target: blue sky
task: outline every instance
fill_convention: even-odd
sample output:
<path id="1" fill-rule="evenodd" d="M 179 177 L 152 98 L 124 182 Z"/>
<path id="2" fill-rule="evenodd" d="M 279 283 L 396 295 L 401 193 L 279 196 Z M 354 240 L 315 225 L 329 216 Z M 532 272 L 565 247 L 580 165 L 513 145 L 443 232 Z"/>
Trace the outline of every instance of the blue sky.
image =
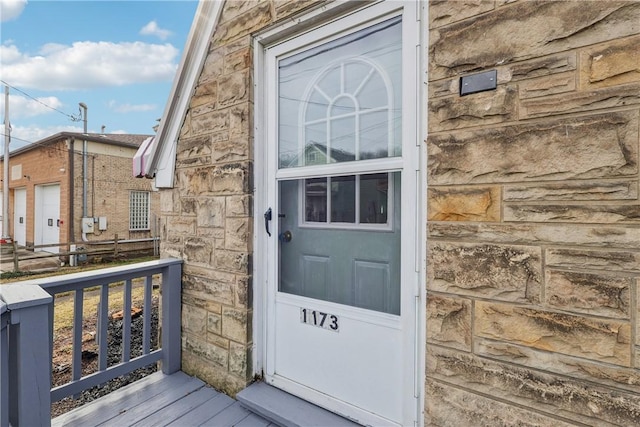
<path id="1" fill-rule="evenodd" d="M 83 132 L 83 123 L 80 119 L 79 101 L 88 106 L 88 132 L 101 132 L 101 127 L 105 125 L 105 133 L 153 134 L 153 127 L 162 115 L 197 6 L 197 0 L 84 1 L 46 0 L 0 0 L 0 79 L 10 85 L 9 116 L 12 128 L 10 150 L 14 150 L 62 131 Z M 4 83 L 1 83 L 0 120 L 4 124 Z M 0 134 L 5 135 L 3 125 Z M 2 136 L 0 145 L 5 144 Z"/>

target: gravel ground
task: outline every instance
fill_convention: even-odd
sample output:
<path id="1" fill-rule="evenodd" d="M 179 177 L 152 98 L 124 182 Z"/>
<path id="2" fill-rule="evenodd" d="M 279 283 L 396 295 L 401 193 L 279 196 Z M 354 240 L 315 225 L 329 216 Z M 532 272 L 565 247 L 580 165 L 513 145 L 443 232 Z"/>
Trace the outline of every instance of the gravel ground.
<path id="1" fill-rule="evenodd" d="M 157 371 L 156 363 L 146 367 L 138 369 L 126 375 L 114 379 L 102 385 L 84 391 L 75 399 L 68 397 L 58 402 L 52 403 L 52 409 L 51 414 L 52 418 L 105 395 L 117 389 Z M 122 356 L 122 334 L 123 320 L 110 320 L 108 326 L 108 367 L 120 363 Z M 83 342 L 83 355 L 82 359 L 83 371 L 83 377 L 97 371 L 97 346 L 94 339 Z M 61 357 L 59 356 L 54 359 L 54 367 L 52 373 L 52 383 L 54 387 L 69 382 L 71 378 L 70 366 L 71 358 L 67 357 L 65 361 L 60 363 Z M 131 321 L 131 359 L 142 354 L 143 317 L 139 316 Z M 151 316 L 151 348 L 156 350 L 158 339 L 158 300 L 154 297 Z M 84 323 L 95 324 L 95 319 L 91 320 Z M 56 352 L 54 344 L 54 353 Z"/>

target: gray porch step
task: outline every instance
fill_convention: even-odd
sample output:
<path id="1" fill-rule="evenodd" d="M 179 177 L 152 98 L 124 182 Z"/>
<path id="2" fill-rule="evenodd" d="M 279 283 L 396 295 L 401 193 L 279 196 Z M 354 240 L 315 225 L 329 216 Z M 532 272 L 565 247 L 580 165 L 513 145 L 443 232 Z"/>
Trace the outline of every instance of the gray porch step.
<path id="1" fill-rule="evenodd" d="M 360 427 L 360 425 L 299 398 L 262 382 L 256 382 L 240 392 L 236 398 L 245 408 L 270 421 L 283 427 Z"/>

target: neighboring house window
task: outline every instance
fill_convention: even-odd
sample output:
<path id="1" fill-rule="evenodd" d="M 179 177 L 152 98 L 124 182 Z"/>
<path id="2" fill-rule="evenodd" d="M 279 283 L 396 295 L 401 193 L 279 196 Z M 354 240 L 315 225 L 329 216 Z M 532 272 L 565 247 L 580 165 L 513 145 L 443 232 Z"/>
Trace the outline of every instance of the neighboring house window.
<path id="1" fill-rule="evenodd" d="M 146 191 L 130 191 L 130 224 L 129 226 L 130 230 L 149 230 L 150 200 L 150 192 Z"/>

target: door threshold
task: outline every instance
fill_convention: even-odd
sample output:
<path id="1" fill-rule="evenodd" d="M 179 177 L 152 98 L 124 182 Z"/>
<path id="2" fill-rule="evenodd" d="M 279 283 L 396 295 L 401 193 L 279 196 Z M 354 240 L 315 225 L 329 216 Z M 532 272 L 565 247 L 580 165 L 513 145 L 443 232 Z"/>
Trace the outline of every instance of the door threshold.
<path id="1" fill-rule="evenodd" d="M 357 427 L 361 425 L 347 419 L 263 382 L 259 381 L 252 384 L 237 394 L 236 398 L 245 408 L 270 421 L 283 427 Z"/>

